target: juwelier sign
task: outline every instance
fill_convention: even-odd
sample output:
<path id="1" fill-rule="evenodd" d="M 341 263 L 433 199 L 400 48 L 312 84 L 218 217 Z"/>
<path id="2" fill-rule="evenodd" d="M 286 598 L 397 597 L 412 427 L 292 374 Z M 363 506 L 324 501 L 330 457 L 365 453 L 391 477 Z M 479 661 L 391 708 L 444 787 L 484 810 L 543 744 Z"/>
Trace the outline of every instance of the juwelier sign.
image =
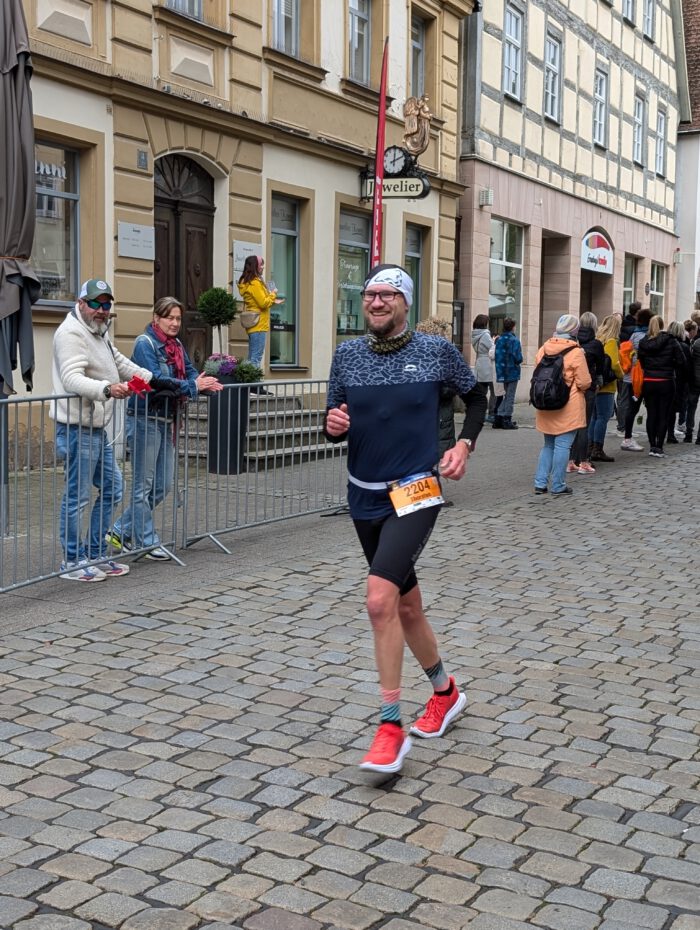
<path id="1" fill-rule="evenodd" d="M 427 177 L 404 177 L 384 178 L 382 188 L 384 199 L 422 199 L 430 193 L 430 184 Z M 361 199 L 369 200 L 373 198 L 375 181 L 373 177 L 362 177 L 361 186 Z"/>

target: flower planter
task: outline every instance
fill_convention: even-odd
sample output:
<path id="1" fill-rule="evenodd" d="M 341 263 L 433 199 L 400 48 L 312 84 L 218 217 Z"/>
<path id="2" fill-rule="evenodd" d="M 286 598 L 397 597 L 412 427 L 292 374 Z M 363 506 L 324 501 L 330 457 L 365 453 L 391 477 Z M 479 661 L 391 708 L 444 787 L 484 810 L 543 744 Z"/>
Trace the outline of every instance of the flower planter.
<path id="1" fill-rule="evenodd" d="M 208 410 L 208 472 L 218 474 L 237 474 L 246 470 L 245 457 L 249 412 L 250 385 L 234 383 L 233 379 L 226 376 L 218 376 L 221 383 L 225 385 L 223 391 L 210 395 Z"/>

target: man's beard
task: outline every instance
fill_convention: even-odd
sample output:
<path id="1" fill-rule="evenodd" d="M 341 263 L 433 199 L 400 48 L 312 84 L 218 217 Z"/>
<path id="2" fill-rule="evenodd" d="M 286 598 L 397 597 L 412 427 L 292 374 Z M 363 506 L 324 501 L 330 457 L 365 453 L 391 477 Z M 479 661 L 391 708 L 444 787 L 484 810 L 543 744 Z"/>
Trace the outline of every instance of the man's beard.
<path id="1" fill-rule="evenodd" d="M 389 320 L 381 324 L 374 324 L 368 321 L 368 328 L 370 333 L 380 338 L 386 336 L 395 328 L 396 324 L 394 320 Z"/>
<path id="2" fill-rule="evenodd" d="M 93 317 L 88 317 L 81 311 L 80 315 L 83 321 L 89 330 L 95 334 L 102 336 L 108 331 L 110 324 L 110 320 L 108 319 L 102 323 Z"/>

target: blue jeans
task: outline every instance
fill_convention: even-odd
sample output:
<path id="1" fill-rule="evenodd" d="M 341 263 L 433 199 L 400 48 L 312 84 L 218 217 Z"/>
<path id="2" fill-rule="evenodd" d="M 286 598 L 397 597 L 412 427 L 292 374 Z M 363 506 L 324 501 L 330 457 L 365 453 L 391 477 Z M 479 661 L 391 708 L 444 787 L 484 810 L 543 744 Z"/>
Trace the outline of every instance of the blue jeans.
<path id="1" fill-rule="evenodd" d="M 593 410 L 589 425 L 588 434 L 589 442 L 603 446 L 607 429 L 607 425 L 613 413 L 615 398 L 615 392 L 596 393 Z"/>
<path id="2" fill-rule="evenodd" d="M 267 332 L 248 332 L 249 347 L 248 360 L 255 365 L 262 368 Z"/>
<path id="3" fill-rule="evenodd" d="M 517 386 L 518 382 L 516 381 L 503 382 L 504 390 L 504 395 L 498 411 L 498 415 L 504 418 L 508 418 L 512 417 Z"/>
<path id="4" fill-rule="evenodd" d="M 99 559 L 106 555 L 105 535 L 111 526 L 114 507 L 121 501 L 123 493 L 123 479 L 120 471 L 114 460 L 114 455 L 105 430 L 75 425 L 56 424 L 56 456 L 65 460 L 65 488 L 61 504 L 60 519 L 60 539 L 66 562 L 75 562 L 86 558 Z M 99 492 L 91 513 L 88 539 L 84 541 L 81 531 L 82 516 L 90 501 L 91 489 L 93 485 Z"/>
<path id="5" fill-rule="evenodd" d="M 133 486 L 130 505 L 114 525 L 114 531 L 136 548 L 142 548 L 159 545 L 160 540 L 154 525 L 153 511 L 171 491 L 174 483 L 174 459 L 173 422 L 165 419 L 141 416 L 127 416 L 127 442 L 131 456 L 133 472 Z"/>
<path id="6" fill-rule="evenodd" d="M 563 491 L 566 486 L 566 468 L 568 463 L 570 449 L 577 431 L 573 430 L 559 435 L 544 434 L 544 445 L 541 451 L 535 475 L 535 487 L 546 488 L 551 476 L 551 491 L 555 493 Z"/>

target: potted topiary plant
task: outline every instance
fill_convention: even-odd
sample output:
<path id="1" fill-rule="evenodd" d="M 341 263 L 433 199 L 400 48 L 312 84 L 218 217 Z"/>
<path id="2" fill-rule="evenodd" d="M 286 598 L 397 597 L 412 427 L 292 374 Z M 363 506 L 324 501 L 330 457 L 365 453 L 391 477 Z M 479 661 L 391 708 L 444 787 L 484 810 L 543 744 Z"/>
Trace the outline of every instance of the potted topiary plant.
<path id="1" fill-rule="evenodd" d="M 245 470 L 245 454 L 249 412 L 250 385 L 263 379 L 263 371 L 248 361 L 238 359 L 234 356 L 215 352 L 203 364 L 204 373 L 215 376 L 226 386 L 223 391 L 210 395 L 208 410 L 208 472 L 220 474 L 235 474 Z"/>
<path id="2" fill-rule="evenodd" d="M 197 309 L 206 324 L 217 328 L 219 350 L 226 348 L 228 343 L 224 347 L 222 328 L 227 327 L 236 317 L 238 310 L 237 301 L 229 291 L 220 287 L 213 287 L 201 292 L 197 302 Z"/>

